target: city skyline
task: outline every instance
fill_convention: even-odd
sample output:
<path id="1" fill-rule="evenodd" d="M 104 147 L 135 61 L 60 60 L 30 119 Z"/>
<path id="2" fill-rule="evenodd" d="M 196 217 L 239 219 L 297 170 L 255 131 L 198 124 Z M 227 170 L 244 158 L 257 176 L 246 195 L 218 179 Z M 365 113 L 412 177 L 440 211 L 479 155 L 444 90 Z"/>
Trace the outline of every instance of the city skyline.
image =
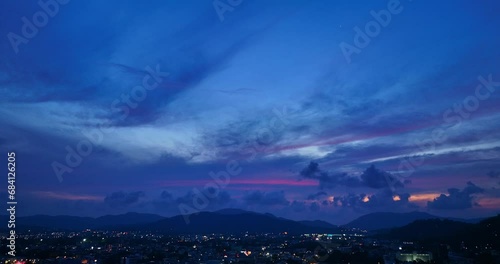
<path id="1" fill-rule="evenodd" d="M 425 212 L 439 216 L 469 219 L 494 216 L 500 212 L 500 67 L 499 4 L 495 1 L 428 2 L 404 0 L 346 2 L 266 1 L 152 1 L 143 3 L 55 1 L 23 4 L 3 3 L 0 12 L 0 58 L 0 147 L 3 153 L 15 152 L 17 216 L 42 214 L 57 215 L 97 216 L 135 212 L 170 216 L 233 208 L 271 214 L 295 220 L 323 220 L 336 225 L 373 212 Z M 0 195 L 7 198 L 7 188 L 2 188 Z"/>

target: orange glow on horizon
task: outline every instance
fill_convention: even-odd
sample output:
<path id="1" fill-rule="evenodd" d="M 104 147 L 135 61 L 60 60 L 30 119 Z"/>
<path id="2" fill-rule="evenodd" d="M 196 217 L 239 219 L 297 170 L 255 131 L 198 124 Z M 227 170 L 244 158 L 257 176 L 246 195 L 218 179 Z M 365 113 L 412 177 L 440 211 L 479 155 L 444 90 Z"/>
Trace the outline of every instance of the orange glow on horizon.
<path id="1" fill-rule="evenodd" d="M 409 197 L 409 201 L 412 202 L 422 202 L 431 201 L 441 195 L 438 193 L 428 193 L 426 194 L 414 194 Z"/>
<path id="2" fill-rule="evenodd" d="M 500 198 L 497 198 L 494 197 L 490 198 L 481 198 L 478 200 L 478 204 L 483 208 L 493 209 L 497 209 L 500 208 Z"/>

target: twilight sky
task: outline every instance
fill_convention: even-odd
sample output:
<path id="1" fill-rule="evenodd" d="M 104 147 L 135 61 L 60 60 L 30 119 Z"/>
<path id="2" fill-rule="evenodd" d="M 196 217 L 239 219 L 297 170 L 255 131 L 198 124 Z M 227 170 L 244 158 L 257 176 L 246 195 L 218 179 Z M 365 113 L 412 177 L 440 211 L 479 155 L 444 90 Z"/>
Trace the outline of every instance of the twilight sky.
<path id="1" fill-rule="evenodd" d="M 495 0 L 479 1 L 293 1 L 234 0 L 164 1 L 95 1 L 42 0 L 50 4 L 1 2 L 0 14 L 0 148 L 6 168 L 8 151 L 16 151 L 18 215 L 34 214 L 98 216 L 132 211 L 154 213 L 169 216 L 187 212 L 236 208 L 271 213 L 293 219 L 321 219 L 339 225 L 368 212 L 387 211 L 402 212 L 418 210 L 437 215 L 469 218 L 490 216 L 500 212 L 500 15 L 500 4 Z M 6 197 L 6 185 L 2 184 L 1 196 Z"/>

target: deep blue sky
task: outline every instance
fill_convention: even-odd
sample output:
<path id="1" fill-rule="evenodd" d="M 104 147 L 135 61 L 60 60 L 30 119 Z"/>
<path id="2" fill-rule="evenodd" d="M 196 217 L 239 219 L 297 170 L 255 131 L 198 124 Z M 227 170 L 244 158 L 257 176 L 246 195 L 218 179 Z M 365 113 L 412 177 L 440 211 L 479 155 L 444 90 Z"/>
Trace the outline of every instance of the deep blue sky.
<path id="1" fill-rule="evenodd" d="M 132 211 L 174 215 L 180 213 L 179 204 L 205 211 L 231 207 L 271 213 L 294 219 L 321 219 L 340 224 L 365 213 L 379 211 L 425 211 L 437 215 L 472 218 L 492 215 L 500 211 L 500 66 L 500 4 L 496 1 L 256 1 L 244 0 L 232 7 L 225 1 L 198 1 L 72 1 L 50 6 L 49 15 L 34 0 L 32 4 L 3 1 L 0 5 L 0 148 L 2 152 L 16 151 L 18 214 L 62 214 L 94 216 Z M 65 158 L 74 150 L 85 151 L 89 144 L 92 148 L 80 161 L 70 165 Z M 227 185 L 214 180 L 209 173 L 222 171 L 233 173 Z M 206 200 L 197 200 L 198 192 L 216 186 L 219 190 Z M 365 34 L 367 30 L 375 30 L 360 40 L 357 28 Z M 97 141 L 90 143 L 85 135 L 93 135 Z M 154 88 L 140 88 L 144 80 Z M 158 70 L 160 75 L 150 76 L 151 70 Z M 386 21 L 377 22 L 373 14 Z M 6 186 L 0 193 L 5 197 Z"/>

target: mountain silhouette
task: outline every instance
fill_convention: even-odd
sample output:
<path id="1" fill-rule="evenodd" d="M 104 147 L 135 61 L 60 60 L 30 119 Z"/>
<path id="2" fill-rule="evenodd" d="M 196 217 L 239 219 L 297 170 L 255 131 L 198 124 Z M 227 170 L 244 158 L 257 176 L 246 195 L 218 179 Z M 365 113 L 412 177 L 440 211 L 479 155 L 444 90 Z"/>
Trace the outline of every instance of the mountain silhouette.
<path id="1" fill-rule="evenodd" d="M 439 217 L 422 212 L 418 212 L 405 213 L 379 212 L 375 213 L 371 213 L 360 217 L 352 221 L 345 225 L 346 227 L 357 228 L 368 230 L 375 230 L 392 228 L 404 226 L 417 220 L 430 219 L 435 219 Z"/>
<path id="2" fill-rule="evenodd" d="M 87 229 L 108 229 L 136 231 L 151 231 L 167 233 L 194 233 L 198 234 L 207 233 L 242 233 L 246 232 L 255 233 L 278 233 L 282 232 L 295 233 L 330 233 L 338 231 L 338 227 L 322 221 L 304 221 L 300 222 L 278 217 L 268 213 L 263 214 L 236 209 L 225 209 L 220 211 L 210 212 L 202 212 L 186 216 L 180 215 L 168 218 L 152 214 L 129 213 L 120 215 L 108 215 L 96 218 L 71 216 L 57 216 L 39 215 L 16 218 L 16 228 L 20 230 L 67 230 L 75 231 Z M 3 221 L 7 221 L 6 215 L 0 217 Z"/>

